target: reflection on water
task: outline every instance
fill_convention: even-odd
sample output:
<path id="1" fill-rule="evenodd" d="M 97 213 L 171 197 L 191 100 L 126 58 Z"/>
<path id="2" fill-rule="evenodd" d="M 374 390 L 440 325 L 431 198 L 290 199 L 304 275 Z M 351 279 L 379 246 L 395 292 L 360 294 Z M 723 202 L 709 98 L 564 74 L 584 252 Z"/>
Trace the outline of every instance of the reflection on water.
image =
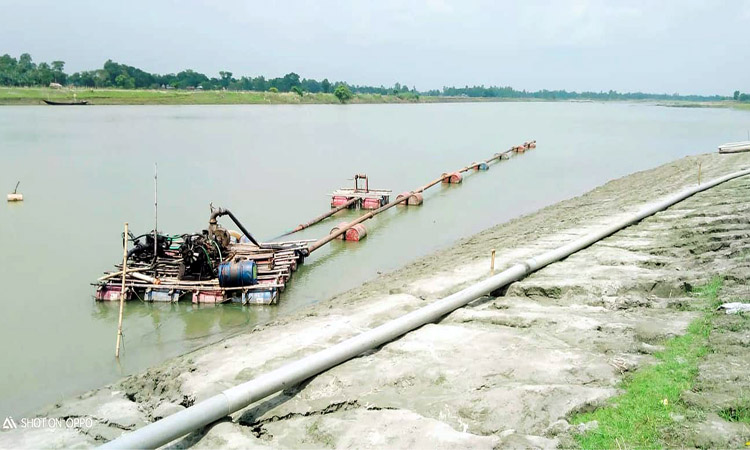
<path id="1" fill-rule="evenodd" d="M 747 112 L 713 109 L 662 108 L 641 104 L 553 103 L 480 103 L 427 105 L 91 107 L 87 108 L 0 107 L 0 188 L 10 191 L 19 179 L 25 202 L 0 206 L 0 342 L 4 343 L 0 384 L 0 415 L 20 416 L 41 405 L 114 380 L 200 346 L 328 298 L 375 276 L 487 227 L 585 191 L 613 178 L 691 154 L 712 151 L 717 143 L 741 139 L 747 128 Z M 134 300 L 126 305 L 124 319 L 125 348 L 119 366 L 113 361 L 118 305 L 94 303 L 91 282 L 121 257 L 120 234 L 125 220 L 136 234 L 152 229 L 153 163 L 159 163 L 159 224 L 166 233 L 192 232 L 206 227 L 210 203 L 231 209 L 256 236 L 272 237 L 328 209 L 328 192 L 351 183 L 353 173 L 368 173 L 372 187 L 392 189 L 394 194 L 416 187 L 446 172 L 530 139 L 538 140 L 538 149 L 468 177 L 458 186 L 439 186 L 427 192 L 422 208 L 394 208 L 368 222 L 368 237 L 361 243 L 335 241 L 318 251 L 297 271 L 277 307 L 143 303 Z M 297 235 L 301 238 L 319 238 L 340 221 L 355 217 L 357 212 L 346 211 Z"/>

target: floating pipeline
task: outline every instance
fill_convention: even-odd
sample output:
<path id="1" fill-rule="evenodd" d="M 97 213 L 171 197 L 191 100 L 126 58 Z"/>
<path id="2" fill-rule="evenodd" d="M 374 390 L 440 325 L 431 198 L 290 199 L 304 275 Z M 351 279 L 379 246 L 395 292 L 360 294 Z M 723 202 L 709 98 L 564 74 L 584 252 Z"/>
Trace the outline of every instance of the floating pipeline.
<path id="1" fill-rule="evenodd" d="M 397 196 L 396 200 L 408 197 L 408 200 L 405 202 L 400 202 L 399 205 L 404 206 L 417 206 L 422 204 L 424 200 L 422 193 L 404 192 Z"/>
<path id="2" fill-rule="evenodd" d="M 454 172 L 450 174 L 446 173 L 443 174 L 442 183 L 449 184 L 457 184 L 462 183 L 463 179 L 463 177 L 460 172 Z"/>
<path id="3" fill-rule="evenodd" d="M 397 205 L 416 206 L 422 204 L 424 200 L 423 196 L 423 192 L 431 187 L 441 183 L 448 184 L 457 184 L 463 181 L 463 173 L 485 164 L 488 171 L 490 164 L 504 159 L 508 159 L 512 153 L 518 153 L 517 148 L 531 149 L 536 146 L 536 141 L 528 141 L 521 146 L 517 146 L 501 153 L 497 153 L 482 163 L 474 163 L 457 171 L 443 173 L 440 177 L 413 191 L 400 193 L 393 202 L 386 203 L 379 207 L 348 223 L 341 223 L 332 229 L 328 236 L 322 238 L 307 246 L 302 252 L 303 257 L 307 256 L 324 245 L 334 240 L 339 239 L 349 240 L 346 233 L 351 228 L 362 223 L 380 213 Z M 361 239 L 363 236 L 358 232 L 351 234 Z M 340 189 L 334 195 L 342 195 Z"/>
<path id="4" fill-rule="evenodd" d="M 536 141 L 530 141 L 452 172 L 444 172 L 441 176 L 414 190 L 403 192 L 390 202 L 391 190 L 371 189 L 366 175 L 358 174 L 354 176 L 354 188 L 343 188 L 332 193 L 331 210 L 282 235 L 289 235 L 331 217 L 341 210 L 353 208 L 370 209 L 367 213 L 352 221 L 340 223 L 326 236 L 316 240 L 296 240 L 278 241 L 280 237 L 265 243 L 258 242 L 230 211 L 222 209 L 212 209 L 208 227 L 199 233 L 176 235 L 163 235 L 156 233 L 158 245 L 152 245 L 154 231 L 137 237 L 130 235 L 124 240 L 129 245 L 127 270 L 123 279 L 122 265 L 115 265 L 115 271 L 107 272 L 93 284 L 96 288 L 95 299 L 100 301 L 137 300 L 152 302 L 176 302 L 188 298 L 195 304 L 235 302 L 246 305 L 275 304 L 296 270 L 312 252 L 335 239 L 354 241 L 363 240 L 369 232 L 363 222 L 395 206 L 418 206 L 424 204 L 424 191 L 438 184 L 460 184 L 467 173 L 490 170 L 491 165 L 536 147 Z M 227 215 L 241 231 L 228 230 L 221 226 L 216 219 Z"/>

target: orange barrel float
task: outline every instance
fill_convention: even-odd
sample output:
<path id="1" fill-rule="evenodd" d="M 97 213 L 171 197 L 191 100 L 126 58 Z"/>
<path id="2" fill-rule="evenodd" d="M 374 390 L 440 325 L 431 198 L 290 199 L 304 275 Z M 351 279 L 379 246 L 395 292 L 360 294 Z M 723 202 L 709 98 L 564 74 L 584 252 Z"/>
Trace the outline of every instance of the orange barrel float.
<path id="1" fill-rule="evenodd" d="M 397 196 L 396 201 L 402 198 L 409 197 L 407 201 L 399 204 L 400 205 L 408 206 L 412 206 L 421 205 L 423 202 L 423 196 L 421 193 L 417 193 L 403 192 Z"/>
<path id="2" fill-rule="evenodd" d="M 442 183 L 455 184 L 461 183 L 462 181 L 462 176 L 460 172 L 454 172 L 450 174 L 444 172 L 443 176 Z"/>
<path id="3" fill-rule="evenodd" d="M 344 196 L 333 196 L 332 199 L 331 203 L 331 207 L 334 208 L 342 205 L 348 202 L 349 200 L 350 199 Z"/>
<path id="4" fill-rule="evenodd" d="M 359 241 L 365 238 L 367 234 L 367 230 L 365 226 L 361 223 L 353 226 L 345 232 L 345 239 L 348 241 Z"/>
<path id="5" fill-rule="evenodd" d="M 367 231 L 366 227 L 362 224 L 356 224 L 350 228 L 344 233 L 336 237 L 336 239 L 351 241 L 358 241 L 363 239 L 367 235 Z M 342 222 L 337 225 L 331 230 L 330 235 L 337 231 L 347 226 L 347 222 Z"/>
<path id="6" fill-rule="evenodd" d="M 338 224 L 333 228 L 331 230 L 329 234 L 332 234 L 339 230 L 343 228 L 347 225 L 347 222 L 341 222 Z M 341 240 L 345 239 L 345 234 L 342 234 L 338 236 L 335 238 Z"/>
<path id="7" fill-rule="evenodd" d="M 365 198 L 362 203 L 362 208 L 370 210 L 377 209 L 381 206 L 382 206 L 382 202 L 380 198 Z"/>

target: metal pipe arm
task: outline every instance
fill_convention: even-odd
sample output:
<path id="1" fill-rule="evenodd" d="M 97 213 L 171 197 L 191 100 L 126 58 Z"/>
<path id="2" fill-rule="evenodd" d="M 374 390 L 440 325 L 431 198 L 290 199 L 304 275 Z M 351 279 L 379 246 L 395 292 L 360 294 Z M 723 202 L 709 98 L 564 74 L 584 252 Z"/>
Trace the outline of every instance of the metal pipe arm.
<path id="1" fill-rule="evenodd" d="M 221 216 L 228 215 L 231 219 L 248 239 L 255 245 L 261 248 L 263 247 L 256 241 L 252 235 L 239 221 L 233 214 L 232 212 L 224 208 L 220 208 L 214 211 L 213 211 L 210 217 L 209 224 L 216 224 L 216 219 Z"/>

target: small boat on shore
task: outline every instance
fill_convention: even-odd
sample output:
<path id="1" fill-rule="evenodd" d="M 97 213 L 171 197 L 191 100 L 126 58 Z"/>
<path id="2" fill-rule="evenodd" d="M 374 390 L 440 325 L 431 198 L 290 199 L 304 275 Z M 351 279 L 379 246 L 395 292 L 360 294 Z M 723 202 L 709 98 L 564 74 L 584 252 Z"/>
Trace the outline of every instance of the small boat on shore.
<path id="1" fill-rule="evenodd" d="M 75 101 L 66 102 L 62 102 L 47 100 L 41 100 L 48 105 L 59 106 L 63 106 L 84 105 L 88 105 L 88 101 L 87 100 Z"/>
<path id="2" fill-rule="evenodd" d="M 723 144 L 718 147 L 720 153 L 736 153 L 750 151 L 750 141 L 744 141 L 740 142 L 730 143 Z"/>

